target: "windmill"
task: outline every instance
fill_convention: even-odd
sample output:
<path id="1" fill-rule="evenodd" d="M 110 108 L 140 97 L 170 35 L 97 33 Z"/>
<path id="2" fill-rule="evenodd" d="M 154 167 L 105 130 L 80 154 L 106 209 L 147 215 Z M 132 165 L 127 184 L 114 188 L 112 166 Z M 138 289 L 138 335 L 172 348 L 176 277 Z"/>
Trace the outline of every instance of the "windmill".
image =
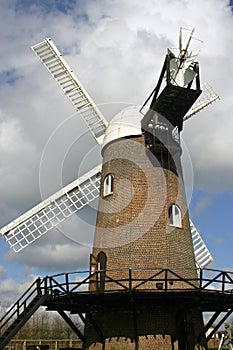
<path id="1" fill-rule="evenodd" d="M 0 231 L 12 249 L 16 252 L 20 251 L 78 211 L 95 199 L 99 197 L 99 190 L 101 175 L 101 165 L 98 166 L 63 188 L 19 217 L 3 227 Z M 69 99 L 73 105 L 76 111 L 80 114 L 97 143 L 102 145 L 108 125 L 107 121 L 79 81 L 51 39 L 49 38 L 32 47 L 33 50 Z M 185 49 L 182 46 L 182 29 L 181 29 L 179 41 L 179 56 L 172 59 L 170 72 L 173 83 L 179 85 L 178 79 L 185 76 L 190 83 L 196 73 L 190 67 L 193 63 L 199 51 L 199 47 L 188 55 L 188 48 L 194 31 L 192 31 Z M 187 119 L 204 108 L 211 104 L 219 98 L 209 85 L 205 84 L 201 95 L 184 116 L 183 120 Z M 205 266 L 213 260 L 200 235 L 190 220 L 194 245 L 194 249 L 197 242 L 201 243 L 195 251 L 197 265 L 201 267 Z M 156 98 L 155 90 L 158 89 L 158 84 L 156 88 L 145 103 L 145 106 L 152 94 Z M 138 126 L 131 132 L 137 133 Z M 115 134 L 115 139 L 120 135 Z M 125 137 L 122 133 L 120 137 Z M 162 79 L 160 76 L 160 85 Z"/>
<path id="2" fill-rule="evenodd" d="M 196 267 L 201 268 L 208 264 L 212 258 L 200 235 L 189 218 L 182 175 L 180 137 L 184 121 L 218 99 L 217 95 L 207 84 L 201 92 L 199 74 L 199 66 L 196 60 L 200 47 L 188 53 L 193 37 L 193 30 L 186 44 L 183 48 L 181 30 L 179 52 L 177 56 L 169 49 L 167 53 L 157 85 L 143 106 L 130 106 L 121 111 L 108 123 L 67 64 L 50 38 L 32 47 L 32 48 L 83 118 L 98 144 L 102 145 L 103 163 L 76 180 L 1 229 L 1 233 L 15 252 L 20 251 L 95 199 L 100 197 L 94 243 L 89 268 L 95 273 L 91 278 L 90 291 L 104 292 L 106 280 L 106 268 L 111 270 L 111 279 L 126 278 L 124 269 L 136 269 L 135 276 L 136 280 L 143 277 L 148 290 L 154 290 L 153 281 L 150 277 L 149 269 L 166 268 L 166 284 L 169 279 L 169 291 L 184 287 L 184 281 L 191 278 L 195 281 L 197 274 Z M 85 337 L 86 341 L 85 348 L 96 342 L 105 343 L 105 338 L 118 337 L 134 338 L 137 350 L 141 335 L 167 334 L 172 337 L 171 343 L 178 339 L 180 350 L 193 349 L 197 341 L 197 336 L 204 327 L 200 310 L 185 310 L 178 305 L 170 305 L 163 313 L 160 305 L 153 309 L 148 306 L 148 297 L 145 304 L 135 307 L 130 298 L 130 310 L 126 310 L 120 305 L 116 308 L 91 308 L 86 316 Z M 164 282 L 156 284 L 157 290 L 164 289 Z M 100 323 L 105 337 L 97 330 Z M 165 318 L 161 326 L 157 323 L 161 317 Z M 180 277 L 179 281 L 173 279 L 175 275 Z M 172 268 L 172 272 L 167 273 L 167 268 Z M 149 109 L 147 104 L 151 97 Z"/>

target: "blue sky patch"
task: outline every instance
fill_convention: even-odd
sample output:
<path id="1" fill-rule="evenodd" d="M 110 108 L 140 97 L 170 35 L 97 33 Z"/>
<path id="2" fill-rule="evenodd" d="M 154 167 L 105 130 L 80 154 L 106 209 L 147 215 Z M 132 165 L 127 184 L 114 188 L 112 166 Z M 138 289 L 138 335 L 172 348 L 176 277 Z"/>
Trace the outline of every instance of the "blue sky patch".
<path id="1" fill-rule="evenodd" d="M 198 230 L 201 226 L 201 235 L 210 251 L 214 259 L 214 264 L 216 268 L 225 269 L 232 266 L 232 247 L 233 241 L 232 218 L 232 207 L 233 193 L 232 191 L 212 194 L 202 191 L 194 191 L 192 198 L 190 209 L 190 216 Z"/>
<path id="2" fill-rule="evenodd" d="M 0 72 L 0 85 L 8 84 L 9 85 L 14 85 L 14 84 L 20 77 L 16 70 L 17 69 L 10 69 L 12 70 L 8 70 Z"/>
<path id="3" fill-rule="evenodd" d="M 77 3 L 77 1 L 75 0 L 49 0 L 51 1 L 45 0 L 17 0 L 16 5 L 16 11 L 22 12 L 29 12 L 33 11 L 38 10 L 42 13 L 47 14 L 51 12 L 57 11 L 61 12 L 65 14 L 69 13 Z"/>

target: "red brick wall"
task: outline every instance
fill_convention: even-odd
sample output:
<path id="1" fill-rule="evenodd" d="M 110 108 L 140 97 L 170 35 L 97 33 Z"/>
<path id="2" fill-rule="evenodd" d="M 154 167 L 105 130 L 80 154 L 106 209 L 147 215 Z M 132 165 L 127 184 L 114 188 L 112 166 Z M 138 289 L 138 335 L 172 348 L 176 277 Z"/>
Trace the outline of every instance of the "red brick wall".
<path id="1" fill-rule="evenodd" d="M 107 269 L 136 268 L 150 269 L 167 268 L 175 269 L 185 276 L 191 275 L 189 269 L 195 269 L 195 263 L 188 216 L 185 192 L 181 176 L 177 176 L 172 170 L 162 168 L 156 158 L 150 159 L 144 146 L 144 137 L 140 136 L 127 139 L 122 139 L 107 145 L 103 153 L 102 184 L 106 175 L 111 172 L 114 176 L 114 190 L 112 195 L 103 198 L 103 185 L 101 189 L 101 197 L 97 219 L 93 253 L 96 257 L 100 251 L 105 251 L 107 258 Z M 170 205 L 175 203 L 180 207 L 182 215 L 182 228 L 176 228 L 169 226 L 168 209 Z"/>

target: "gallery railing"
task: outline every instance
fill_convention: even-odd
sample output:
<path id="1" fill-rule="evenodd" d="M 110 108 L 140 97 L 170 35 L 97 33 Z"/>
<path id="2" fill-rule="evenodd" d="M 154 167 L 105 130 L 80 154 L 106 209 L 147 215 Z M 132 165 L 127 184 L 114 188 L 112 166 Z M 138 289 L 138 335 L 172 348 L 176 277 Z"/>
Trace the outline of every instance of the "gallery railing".
<path id="1" fill-rule="evenodd" d="M 193 270 L 181 269 L 172 270 L 167 268 L 163 269 L 130 269 L 112 270 L 106 270 L 74 272 L 61 274 L 45 277 L 46 283 L 44 283 L 46 289 L 42 292 L 47 293 L 90 293 L 90 291 L 108 293 L 108 292 L 135 291 L 143 290 L 164 292 L 173 291 L 187 291 L 191 290 L 208 291 L 212 291 L 218 293 L 227 293 L 233 294 L 233 272 L 207 269 L 200 269 L 196 278 Z M 97 288 L 91 288 L 92 286 Z"/>
<path id="2" fill-rule="evenodd" d="M 88 271 L 82 271 L 59 274 L 42 278 L 38 278 L 15 303 L 8 310 L 4 316 L 0 319 L 0 334 L 3 334 L 5 328 L 9 327 L 9 324 L 23 317 L 30 309 L 35 302 L 41 301 L 42 306 L 46 296 L 51 299 L 65 295 L 73 295 L 97 293 L 118 293 L 125 292 L 129 293 L 146 291 L 152 293 L 158 292 L 161 293 L 197 291 L 202 292 L 210 292 L 233 296 L 233 272 L 216 270 L 204 269 L 199 270 L 198 277 L 192 277 L 196 275 L 193 270 L 183 269 L 176 269 L 176 271 L 167 268 L 163 269 L 131 269 L 114 270 Z"/>

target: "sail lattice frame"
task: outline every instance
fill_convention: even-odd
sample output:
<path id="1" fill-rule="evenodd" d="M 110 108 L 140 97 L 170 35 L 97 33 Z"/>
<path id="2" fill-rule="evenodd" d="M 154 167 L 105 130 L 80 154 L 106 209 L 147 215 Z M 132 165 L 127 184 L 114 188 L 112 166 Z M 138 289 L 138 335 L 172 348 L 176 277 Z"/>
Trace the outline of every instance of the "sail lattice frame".
<path id="1" fill-rule="evenodd" d="M 66 219 L 95 199 L 99 197 L 99 192 L 101 173 L 100 174 L 101 167 L 100 165 L 54 194 L 24 214 L 1 229 L 0 232 L 3 235 L 10 246 L 15 252 L 18 252 L 43 235 L 47 232 L 54 228 Z"/>
<path id="2" fill-rule="evenodd" d="M 184 121 L 188 119 L 199 112 L 200 111 L 213 103 L 219 100 L 220 98 L 219 96 L 208 83 L 204 83 L 202 87 L 202 93 L 193 105 L 186 114 L 183 119 Z"/>
<path id="3" fill-rule="evenodd" d="M 196 263 L 198 269 L 200 268 L 204 268 L 212 262 L 213 262 L 213 258 L 196 227 L 194 225 L 192 221 L 190 219 L 190 226 L 192 238 L 193 248 L 194 248 L 194 252 Z"/>
<path id="4" fill-rule="evenodd" d="M 79 112 L 82 117 L 86 123 L 91 132 L 99 144 L 102 144 L 104 135 L 108 124 L 106 120 L 96 105 L 82 85 L 60 53 L 56 46 L 50 38 L 48 38 L 38 44 L 32 46 L 32 49 L 39 58 L 44 65 L 69 99 L 73 105 L 77 112 Z"/>

